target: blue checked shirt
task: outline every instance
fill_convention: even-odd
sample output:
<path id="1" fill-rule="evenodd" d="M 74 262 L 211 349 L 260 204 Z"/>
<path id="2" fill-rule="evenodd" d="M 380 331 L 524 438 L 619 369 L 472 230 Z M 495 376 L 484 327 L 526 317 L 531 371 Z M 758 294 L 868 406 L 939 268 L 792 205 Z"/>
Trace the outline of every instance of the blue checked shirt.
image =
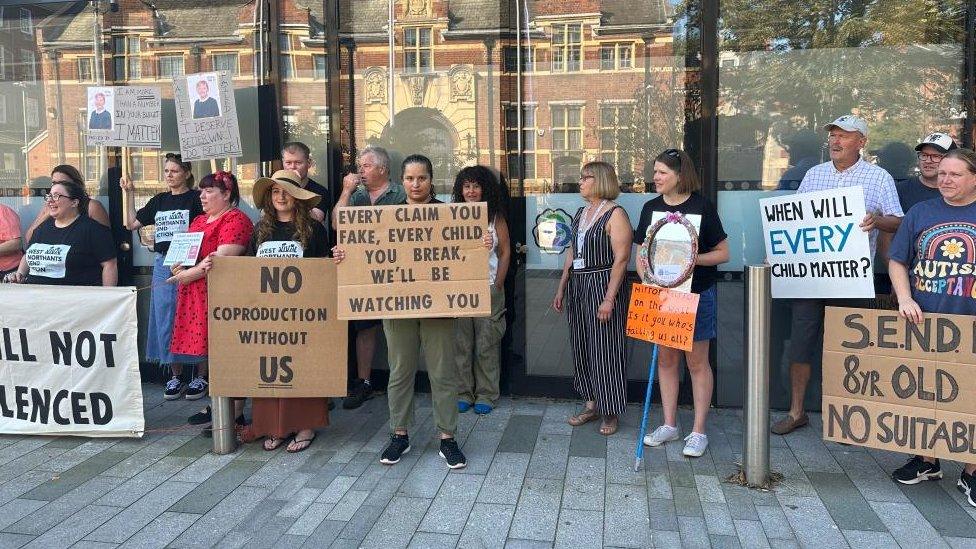
<path id="1" fill-rule="evenodd" d="M 892 176 L 882 168 L 867 162 L 862 158 L 849 168 L 843 171 L 838 171 L 831 160 L 817 165 L 807 170 L 796 193 L 814 192 L 861 185 L 864 191 L 865 207 L 867 212 L 877 215 L 903 217 L 903 213 Z M 878 230 L 871 230 L 869 237 L 872 258 L 875 254 Z"/>

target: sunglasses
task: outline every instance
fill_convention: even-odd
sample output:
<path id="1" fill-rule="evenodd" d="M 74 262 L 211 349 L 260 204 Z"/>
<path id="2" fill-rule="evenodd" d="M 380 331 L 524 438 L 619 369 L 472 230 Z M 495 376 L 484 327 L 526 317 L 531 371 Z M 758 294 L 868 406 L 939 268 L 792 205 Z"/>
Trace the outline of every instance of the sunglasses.
<path id="1" fill-rule="evenodd" d="M 680 151 L 676 149 L 672 148 L 671 149 L 667 149 L 661 153 L 661 154 L 677 161 L 678 165 L 681 166 L 681 158 Z"/>

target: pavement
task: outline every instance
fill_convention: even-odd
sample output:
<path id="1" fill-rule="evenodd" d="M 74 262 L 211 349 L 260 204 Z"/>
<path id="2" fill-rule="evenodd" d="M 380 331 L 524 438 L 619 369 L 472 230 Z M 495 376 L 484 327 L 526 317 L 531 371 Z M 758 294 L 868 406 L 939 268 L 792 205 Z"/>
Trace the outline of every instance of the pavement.
<path id="1" fill-rule="evenodd" d="M 468 459 L 468 468 L 450 472 L 438 455 L 428 395 L 418 395 L 417 423 L 411 437 L 413 449 L 396 467 L 377 463 L 388 436 L 385 397 L 374 398 L 357 411 L 333 411 L 331 424 L 304 453 L 266 452 L 255 442 L 224 456 L 210 454 L 211 440 L 185 424 L 185 418 L 200 407 L 200 402 L 164 402 L 159 385 L 144 385 L 148 434 L 142 439 L 0 436 L 0 547 L 436 547 L 817 547 L 976 547 L 976 514 L 954 487 L 960 466 L 943 463 L 946 479 L 908 488 L 890 481 L 889 471 L 906 461 L 902 455 L 822 442 L 820 416 L 811 414 L 811 426 L 784 437 L 771 435 L 771 466 L 785 477 L 772 491 L 756 491 L 723 481 L 737 470 L 742 444 L 741 410 L 714 409 L 709 419 L 709 451 L 697 460 L 682 457 L 680 441 L 646 451 L 643 470 L 634 473 L 634 443 L 640 415 L 639 405 L 631 405 L 617 434 L 608 438 L 597 434 L 598 422 L 574 429 L 564 422 L 578 403 L 545 399 L 503 399 L 491 415 L 461 414 L 459 440 Z M 680 423 L 690 426 L 690 410 L 680 410 Z"/>

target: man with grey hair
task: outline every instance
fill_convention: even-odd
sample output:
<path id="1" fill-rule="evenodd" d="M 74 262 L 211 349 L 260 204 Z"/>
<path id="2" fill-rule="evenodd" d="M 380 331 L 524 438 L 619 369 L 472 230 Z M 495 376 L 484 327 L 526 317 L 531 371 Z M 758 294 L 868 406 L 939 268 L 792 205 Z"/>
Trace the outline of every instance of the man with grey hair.
<path id="1" fill-rule="evenodd" d="M 893 178 L 887 171 L 864 160 L 860 155 L 867 142 L 868 128 L 864 119 L 853 115 L 845 115 L 824 126 L 823 130 L 828 132 L 828 148 L 830 160 L 812 167 L 805 173 L 797 192 L 803 193 L 859 186 L 863 187 L 866 215 L 860 224 L 860 229 L 869 233 L 870 251 L 874 258 L 878 232 L 895 233 L 903 215 Z M 866 308 L 869 304 L 868 300 L 837 299 L 795 299 L 792 304 L 792 326 L 789 350 L 791 389 L 790 413 L 770 427 L 773 433 L 783 435 L 808 424 L 808 418 L 804 410 L 804 403 L 807 387 L 811 377 L 811 366 L 822 345 L 825 306 Z"/>
<path id="2" fill-rule="evenodd" d="M 362 150 L 357 159 L 357 172 L 346 175 L 342 183 L 342 191 L 333 210 L 333 223 L 336 224 L 338 208 L 349 206 L 353 207 L 404 204 L 406 200 L 406 194 L 402 184 L 390 181 L 390 157 L 386 150 L 377 146 L 369 146 Z M 370 377 L 377 335 L 381 324 L 381 320 L 354 320 L 349 323 L 356 334 L 356 349 L 357 377 L 354 381 L 350 395 L 343 401 L 344 409 L 356 409 L 372 396 Z"/>

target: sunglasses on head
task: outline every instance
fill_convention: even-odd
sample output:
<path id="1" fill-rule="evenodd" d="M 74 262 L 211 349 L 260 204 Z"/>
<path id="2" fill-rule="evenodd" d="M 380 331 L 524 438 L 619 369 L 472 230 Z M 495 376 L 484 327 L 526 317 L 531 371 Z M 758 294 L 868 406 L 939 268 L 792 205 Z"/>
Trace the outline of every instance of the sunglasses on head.
<path id="1" fill-rule="evenodd" d="M 677 161 L 680 167 L 681 162 L 681 158 L 680 151 L 676 149 L 672 148 L 666 150 L 662 152 L 662 155 L 666 156 L 673 159 Z"/>

